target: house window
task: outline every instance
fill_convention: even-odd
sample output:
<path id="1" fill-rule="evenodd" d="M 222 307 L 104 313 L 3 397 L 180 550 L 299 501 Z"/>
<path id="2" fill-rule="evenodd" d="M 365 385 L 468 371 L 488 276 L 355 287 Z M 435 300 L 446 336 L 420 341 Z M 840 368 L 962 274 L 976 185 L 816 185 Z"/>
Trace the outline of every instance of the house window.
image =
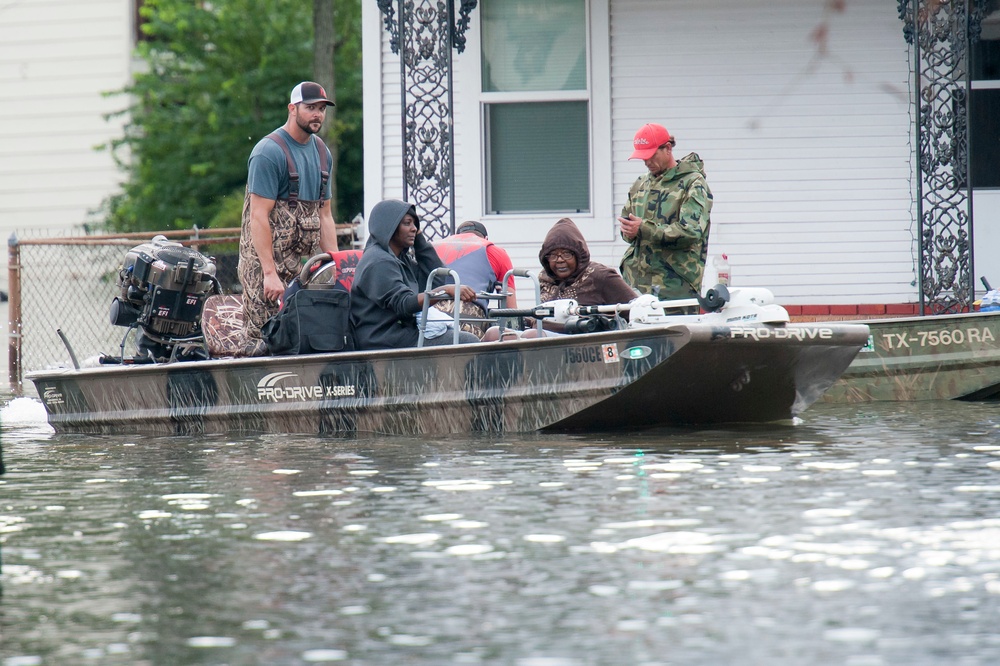
<path id="1" fill-rule="evenodd" d="M 971 48 L 971 88 L 969 115 L 970 173 L 972 188 L 1000 188 L 1000 169 L 995 168 L 1000 162 L 1000 1 L 992 0 L 987 5 L 987 16 L 983 22 L 981 38 Z"/>
<path id="2" fill-rule="evenodd" d="M 585 0 L 482 0 L 482 93 L 486 163 L 486 205 L 490 213 L 565 212 L 590 211 L 590 182 L 589 95 L 587 61 L 587 17 Z"/>
<path id="3" fill-rule="evenodd" d="M 1000 171 L 996 165 L 1000 164 L 1000 87 L 996 88 L 974 89 L 971 94 L 970 117 L 970 158 L 971 182 L 973 188 L 1000 188 Z"/>

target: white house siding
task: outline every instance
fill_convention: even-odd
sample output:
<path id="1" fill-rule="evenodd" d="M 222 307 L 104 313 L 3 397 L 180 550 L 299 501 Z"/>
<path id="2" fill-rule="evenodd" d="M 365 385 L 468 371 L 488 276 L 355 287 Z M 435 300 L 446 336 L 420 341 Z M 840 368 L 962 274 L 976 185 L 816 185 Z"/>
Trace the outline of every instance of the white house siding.
<path id="1" fill-rule="evenodd" d="M 14 230 L 67 230 L 88 220 L 89 214 L 107 196 L 116 191 L 121 177 L 109 153 L 94 151 L 94 147 L 120 135 L 123 119 L 104 120 L 104 115 L 126 106 L 123 97 L 103 98 L 102 93 L 122 88 L 128 82 L 132 41 L 132 0 L 22 0 L 0 3 L 0 233 L 6 240 Z M 0 284 L 7 285 L 7 252 L 0 257 Z"/>
<path id="2" fill-rule="evenodd" d="M 607 186 L 611 181 L 611 119 L 610 114 L 608 0 L 590 0 L 587 8 L 590 37 L 587 47 L 590 124 L 589 144 L 591 183 L 590 212 L 497 215 L 486 213 L 484 186 L 485 181 L 483 123 L 483 108 L 479 92 L 482 88 L 480 54 L 481 26 L 477 12 L 470 27 L 466 52 L 454 58 L 455 79 L 456 187 L 456 219 L 480 219 L 487 225 L 491 238 L 507 250 L 515 266 L 537 268 L 539 248 L 546 233 L 560 217 L 571 217 L 586 237 L 594 260 L 617 266 L 623 248 L 615 243 L 614 214 L 611 188 Z M 567 167 L 554 161 L 550 167 L 554 170 Z"/>
<path id="3" fill-rule="evenodd" d="M 975 286 L 979 295 L 985 291 L 979 278 L 984 275 L 993 288 L 1000 288 L 1000 189 L 975 190 L 973 204 L 974 226 L 974 250 Z"/>
<path id="4" fill-rule="evenodd" d="M 703 158 L 715 200 L 710 252 L 729 254 L 734 284 L 770 287 L 783 304 L 840 304 L 911 302 L 916 299 L 914 234 L 907 51 L 895 5 L 881 0 L 848 0 L 842 13 L 824 14 L 825 0 L 612 0 L 612 111 L 615 152 L 614 193 L 619 207 L 643 165 L 624 161 L 632 135 L 644 122 L 660 122 L 677 135 L 676 155 L 695 151 Z M 829 30 L 825 53 L 812 37 L 823 25 Z"/>
<path id="5" fill-rule="evenodd" d="M 595 259 L 616 266 L 624 247 L 615 232 L 614 219 L 633 180 L 644 171 L 643 164 L 628 161 L 633 133 L 645 122 L 661 122 L 678 136 L 677 153 L 698 152 L 704 160 L 715 197 L 711 251 L 729 254 L 735 284 L 769 286 L 784 304 L 842 304 L 912 302 L 916 299 L 915 262 L 907 50 L 894 4 L 878 0 L 848 0 L 842 13 L 824 14 L 826 0 L 589 0 L 592 212 L 572 215 L 587 235 Z M 519 266 L 536 266 L 539 243 L 558 215 L 487 216 L 484 211 L 480 89 L 479 10 L 475 11 L 465 54 L 455 55 L 456 217 L 482 219 Z M 375 2 L 365 3 L 365 53 L 366 119 L 379 119 L 366 125 L 366 210 L 383 197 L 402 195 L 398 55 L 391 53 Z M 825 54 L 810 37 L 821 24 L 829 27 Z"/>
<path id="6" fill-rule="evenodd" d="M 400 57 L 391 51 L 388 32 L 384 30 L 382 19 L 376 2 L 362 2 L 363 22 L 363 88 L 365 116 L 364 131 L 365 216 L 375 203 L 385 198 L 400 198 L 402 194 L 402 141 L 400 93 Z"/>
<path id="7" fill-rule="evenodd" d="M 365 120 L 365 215 L 378 202 L 387 198 L 401 198 L 403 194 L 403 139 L 400 76 L 401 68 L 400 55 L 392 51 L 389 34 L 384 25 L 384 16 L 379 11 L 375 2 L 363 2 L 363 65 Z M 456 143 L 475 142 L 478 129 L 474 124 L 466 130 L 462 125 L 456 125 Z M 456 172 L 462 174 L 462 156 L 456 154 Z"/>
<path id="8" fill-rule="evenodd" d="M 483 165 L 482 112 L 479 95 L 481 87 L 479 10 L 475 10 L 467 35 L 467 48 L 463 54 L 454 53 L 453 107 L 455 119 L 455 215 L 457 220 L 479 219 L 488 225 L 491 237 L 509 252 L 516 266 L 537 267 L 538 247 L 547 231 L 560 215 L 486 215 L 483 190 Z M 364 40 L 366 211 L 383 198 L 402 196 L 399 66 L 399 54 L 392 53 L 382 17 L 373 1 L 363 5 Z M 612 193 L 609 187 L 600 185 L 611 182 L 610 147 L 610 107 L 608 91 L 608 0 L 594 0 L 589 8 L 592 36 L 588 51 L 599 60 L 590 66 L 592 180 L 592 212 L 571 215 L 588 236 L 595 259 L 615 264 L 622 251 L 614 244 Z"/>

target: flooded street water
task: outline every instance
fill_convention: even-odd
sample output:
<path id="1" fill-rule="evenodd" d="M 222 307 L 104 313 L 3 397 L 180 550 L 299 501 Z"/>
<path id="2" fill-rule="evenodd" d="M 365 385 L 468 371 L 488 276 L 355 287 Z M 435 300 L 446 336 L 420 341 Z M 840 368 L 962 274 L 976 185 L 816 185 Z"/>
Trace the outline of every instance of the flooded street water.
<path id="1" fill-rule="evenodd" d="M 55 436 L 38 402 L 20 398 L 2 407 L 2 444 L 8 473 L 0 479 L 0 584 L 0 665 L 11 666 L 80 664 L 259 665 L 334 663 L 365 665 L 507 664 L 516 666 L 646 665 L 992 665 L 1000 662 L 1000 413 L 995 404 L 935 403 L 812 407 L 796 425 L 659 432 L 655 434 L 424 439 L 365 437 L 349 440 L 295 436 L 243 438 Z"/>

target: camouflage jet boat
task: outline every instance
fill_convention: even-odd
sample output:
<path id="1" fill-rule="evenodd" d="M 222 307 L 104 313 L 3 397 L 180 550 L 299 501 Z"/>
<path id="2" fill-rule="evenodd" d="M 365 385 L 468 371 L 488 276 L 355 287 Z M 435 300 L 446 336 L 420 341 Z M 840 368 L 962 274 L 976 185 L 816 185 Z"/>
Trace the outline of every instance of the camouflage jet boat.
<path id="1" fill-rule="evenodd" d="M 753 303 L 730 304 L 703 316 L 670 316 L 648 297 L 633 306 L 628 327 L 609 330 L 582 324 L 579 317 L 620 310 L 623 306 L 597 306 L 589 310 L 564 303 L 539 315 L 573 317 L 578 334 L 466 345 L 255 358 L 223 359 L 41 371 L 28 374 L 48 412 L 49 423 L 58 431 L 89 433 L 302 433 L 340 435 L 362 432 L 409 435 L 481 432 L 580 431 L 637 430 L 678 425 L 785 421 L 801 413 L 835 382 L 869 338 L 865 324 L 788 323 L 787 315 L 760 316 Z"/>
<path id="2" fill-rule="evenodd" d="M 951 399 L 974 400 L 994 400 L 1000 398 L 1000 311 L 945 315 L 864 320 L 871 330 L 869 340 L 841 378 L 821 397 L 824 402 L 854 403 L 880 401 L 914 401 Z"/>

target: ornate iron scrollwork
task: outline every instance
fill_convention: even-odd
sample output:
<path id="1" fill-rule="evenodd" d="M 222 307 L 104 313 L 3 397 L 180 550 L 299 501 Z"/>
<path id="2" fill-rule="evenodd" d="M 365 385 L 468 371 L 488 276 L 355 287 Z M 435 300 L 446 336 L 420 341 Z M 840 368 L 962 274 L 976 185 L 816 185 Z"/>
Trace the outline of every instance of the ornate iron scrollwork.
<path id="1" fill-rule="evenodd" d="M 393 53 L 399 53 L 399 35 L 398 26 L 394 16 L 395 12 L 393 6 L 394 0 L 376 0 L 379 10 L 385 15 L 383 20 L 385 28 L 390 36 L 390 45 Z"/>
<path id="2" fill-rule="evenodd" d="M 401 61 L 401 97 L 404 150 L 403 168 L 404 198 L 415 202 L 422 217 L 422 227 L 430 239 L 449 236 L 454 230 L 454 171 L 452 76 L 452 47 L 463 53 L 466 41 L 465 34 L 478 0 L 460 0 L 459 15 L 455 21 L 455 0 L 397 0 L 377 0 L 394 53 L 399 53 Z"/>
<path id="3" fill-rule="evenodd" d="M 972 196 L 969 174 L 969 48 L 979 37 L 987 0 L 897 0 L 898 13 L 904 24 L 903 33 L 914 52 L 916 158 L 917 170 L 917 210 L 920 259 L 920 312 L 936 314 L 970 311 L 974 300 Z"/>
<path id="4" fill-rule="evenodd" d="M 464 35 L 470 24 L 472 11 L 477 7 L 477 0 L 461 0 L 458 19 L 453 26 L 453 42 L 458 53 L 463 53 L 465 48 L 466 40 Z"/>

